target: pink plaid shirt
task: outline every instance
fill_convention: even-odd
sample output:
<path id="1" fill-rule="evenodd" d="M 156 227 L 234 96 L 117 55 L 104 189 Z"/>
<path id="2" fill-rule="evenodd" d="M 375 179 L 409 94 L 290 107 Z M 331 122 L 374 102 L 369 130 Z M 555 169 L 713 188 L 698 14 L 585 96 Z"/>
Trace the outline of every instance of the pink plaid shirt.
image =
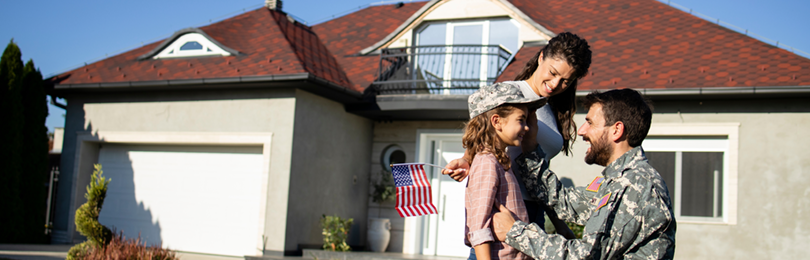
<path id="1" fill-rule="evenodd" d="M 516 215 L 516 219 L 528 223 L 528 217 L 520 190 L 516 179 L 511 170 L 505 171 L 492 153 L 483 152 L 476 154 L 471 166 L 466 190 L 465 209 L 466 218 L 465 239 L 465 245 L 474 246 L 490 242 L 491 254 L 491 259 L 531 259 L 503 242 L 497 242 L 490 228 L 493 214 L 497 211 L 494 207 L 497 203 L 503 205 Z"/>

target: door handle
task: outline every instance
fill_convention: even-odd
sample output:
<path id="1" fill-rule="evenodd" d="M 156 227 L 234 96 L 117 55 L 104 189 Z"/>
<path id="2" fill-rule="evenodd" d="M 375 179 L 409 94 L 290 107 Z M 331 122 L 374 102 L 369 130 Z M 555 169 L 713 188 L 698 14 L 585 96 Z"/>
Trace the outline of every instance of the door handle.
<path id="1" fill-rule="evenodd" d="M 442 210 L 442 221 L 445 221 L 446 207 L 446 195 L 443 195 Z"/>

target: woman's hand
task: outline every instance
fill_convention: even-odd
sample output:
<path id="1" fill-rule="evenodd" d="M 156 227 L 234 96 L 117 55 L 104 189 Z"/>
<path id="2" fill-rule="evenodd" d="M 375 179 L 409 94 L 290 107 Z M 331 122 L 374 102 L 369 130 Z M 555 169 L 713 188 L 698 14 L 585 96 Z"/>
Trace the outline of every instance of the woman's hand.
<path id="1" fill-rule="evenodd" d="M 450 161 L 445 167 L 445 169 L 442 169 L 441 173 L 445 175 L 449 175 L 453 179 L 459 182 L 465 179 L 467 176 L 470 165 L 468 161 L 464 158 L 461 158 Z"/>

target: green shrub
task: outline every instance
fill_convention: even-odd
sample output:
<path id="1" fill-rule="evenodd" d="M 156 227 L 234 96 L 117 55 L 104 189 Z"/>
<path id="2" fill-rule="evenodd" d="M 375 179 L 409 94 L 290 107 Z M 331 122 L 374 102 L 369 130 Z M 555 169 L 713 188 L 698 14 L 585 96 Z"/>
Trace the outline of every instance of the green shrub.
<path id="1" fill-rule="evenodd" d="M 91 177 L 91 181 L 87 188 L 87 192 L 85 195 L 88 201 L 81 206 L 75 213 L 75 220 L 76 228 L 82 235 L 86 236 L 88 240 L 71 248 L 68 253 L 67 259 L 83 259 L 89 249 L 101 247 L 105 246 L 112 239 L 112 231 L 98 222 L 98 218 L 106 196 L 107 186 L 110 181 L 102 176 L 103 173 L 101 164 L 94 164 L 94 171 Z"/>
<path id="2" fill-rule="evenodd" d="M 581 226 L 574 223 L 566 222 L 567 226 L 571 229 L 576 237 L 577 238 L 581 239 L 583 234 L 584 226 Z M 547 234 L 557 234 L 556 229 L 546 214 L 545 219 L 545 224 L 544 228 Z"/>
<path id="3" fill-rule="evenodd" d="M 351 249 L 346 242 L 350 228 L 353 222 L 353 218 L 344 219 L 337 216 L 329 216 L 323 215 L 320 221 L 321 223 L 324 244 L 323 245 L 323 249 L 333 251 L 351 251 Z"/>
<path id="4" fill-rule="evenodd" d="M 381 179 L 373 184 L 373 192 L 371 195 L 374 202 L 377 203 L 394 200 L 396 197 L 396 190 L 394 185 L 392 173 L 387 171 L 381 171 Z"/>

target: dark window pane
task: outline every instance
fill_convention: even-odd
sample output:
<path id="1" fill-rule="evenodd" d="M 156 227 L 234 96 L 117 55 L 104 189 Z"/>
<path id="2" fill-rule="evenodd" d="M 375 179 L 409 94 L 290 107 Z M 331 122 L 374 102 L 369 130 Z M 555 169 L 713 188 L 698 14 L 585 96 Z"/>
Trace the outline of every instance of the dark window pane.
<path id="1" fill-rule="evenodd" d="M 647 158 L 650 165 L 657 170 L 664 180 L 670 196 L 672 205 L 674 206 L 676 202 L 675 186 L 675 152 L 645 152 Z"/>
<path id="2" fill-rule="evenodd" d="M 709 217 L 720 216 L 721 202 L 722 187 L 721 183 L 723 156 L 723 152 L 683 152 L 682 178 L 681 213 L 682 216 L 694 216 Z M 715 201 L 717 201 L 717 211 L 715 211 Z"/>
<path id="3" fill-rule="evenodd" d="M 179 48 L 181 49 L 179 50 L 200 50 L 203 48 L 201 44 L 195 41 L 190 41 L 188 42 L 187 42 Z"/>
<path id="4" fill-rule="evenodd" d="M 392 152 L 389 158 L 390 163 L 393 164 L 401 163 L 405 163 L 406 159 L 406 156 L 404 152 L 400 150 L 398 150 L 393 152 Z"/>

